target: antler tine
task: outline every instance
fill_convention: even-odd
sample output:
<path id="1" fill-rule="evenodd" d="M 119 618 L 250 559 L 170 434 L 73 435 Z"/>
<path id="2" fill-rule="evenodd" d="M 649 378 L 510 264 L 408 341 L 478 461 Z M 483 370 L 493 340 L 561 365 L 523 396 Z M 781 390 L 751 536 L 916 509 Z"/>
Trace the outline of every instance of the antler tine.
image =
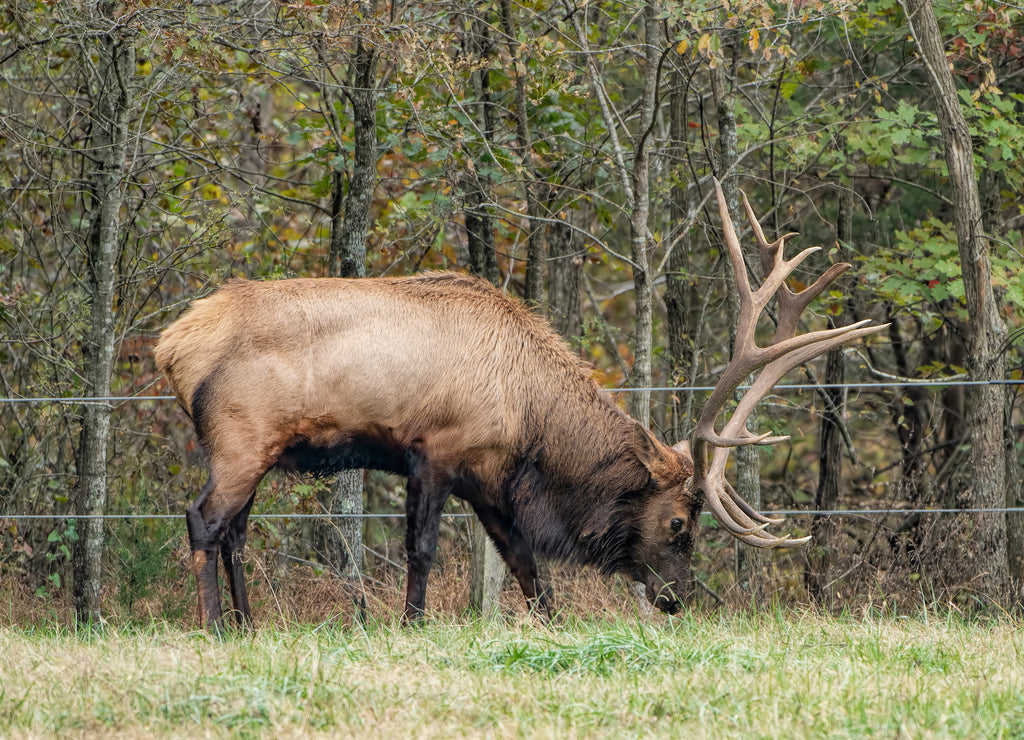
<path id="1" fill-rule="evenodd" d="M 706 419 L 703 413 L 698 426 L 699 433 L 711 444 L 721 449 L 746 444 L 769 444 L 789 438 L 785 436 L 772 437 L 768 434 L 756 435 L 746 429 L 745 422 L 756 406 L 789 371 L 827 351 L 853 339 L 880 331 L 889 325 L 868 325 L 868 319 L 848 326 L 801 335 L 785 342 L 768 348 L 774 356 L 761 370 L 720 433 L 714 430 L 714 418 L 718 412 Z M 758 368 L 752 368 L 748 372 L 754 372 Z"/>
<path id="2" fill-rule="evenodd" d="M 748 220 L 758 243 L 761 267 L 766 275 L 774 269 L 778 256 L 782 253 L 786 240 L 797 235 L 794 231 L 783 235 L 774 242 L 769 243 L 745 193 L 740 192 Z"/>
<path id="3" fill-rule="evenodd" d="M 820 251 L 820 247 L 808 247 L 789 260 L 784 259 L 782 251 L 785 241 L 795 233 L 785 235 L 773 243 L 768 243 L 745 195 L 741 193 L 749 220 L 759 245 L 761 262 L 766 273 L 764 282 L 755 292 L 751 289 L 741 248 L 720 182 L 713 179 L 723 226 L 723 235 L 733 270 L 740 302 L 740 314 L 736 337 L 736 346 L 745 347 L 753 345 L 754 334 L 759 316 L 774 295 L 780 301 L 780 325 L 785 324 L 785 333 L 777 333 L 778 338 L 787 338 L 795 332 L 797 319 L 804 308 L 847 268 L 836 264 L 808 289 L 795 295 L 784 282 L 800 264 L 811 255 Z"/>
<path id="4" fill-rule="evenodd" d="M 715 486 L 711 495 L 706 495 L 706 501 L 711 512 L 719 523 L 734 535 L 744 535 L 759 534 L 772 522 L 756 522 L 747 516 L 736 504 L 731 496 L 722 495 L 724 492 Z"/>
<path id="5" fill-rule="evenodd" d="M 766 522 L 754 527 L 744 527 L 733 519 L 725 501 L 733 502 L 731 498 L 723 497 L 717 489 L 712 489 L 715 493 L 705 492 L 706 500 L 709 510 L 718 522 L 736 538 L 746 543 L 760 548 L 793 547 L 804 544 L 809 541 L 810 537 L 793 539 L 788 535 L 778 537 L 764 534 L 762 530 L 773 522 Z"/>
<path id="6" fill-rule="evenodd" d="M 784 282 L 800 263 L 820 248 L 814 247 L 802 251 L 788 261 L 783 253 L 786 240 L 795 235 L 787 234 L 772 242 L 768 242 L 745 194 L 741 197 L 759 248 L 761 263 L 766 275 L 758 290 L 751 290 L 741 249 L 720 183 L 714 180 L 725 242 L 734 271 L 740 307 L 734 354 L 705 405 L 693 436 L 694 473 L 692 487 L 701 492 L 710 511 L 724 528 L 740 540 L 757 547 L 791 547 L 803 544 L 811 538 L 774 537 L 763 532 L 766 527 L 783 520 L 768 517 L 754 510 L 729 484 L 724 473 L 732 446 L 751 444 L 771 444 L 788 438 L 769 433 L 755 434 L 746 429 L 746 421 L 758 403 L 788 371 L 852 339 L 882 330 L 885 326 L 869 326 L 870 321 L 862 321 L 848 326 L 797 334 L 799 315 L 840 275 L 851 267 L 845 263 L 833 265 L 810 286 L 798 292 L 792 291 Z M 779 315 L 774 340 L 764 347 L 757 346 L 754 337 L 758 318 L 773 296 L 779 301 Z M 753 372 L 758 375 L 719 434 L 715 428 L 715 420 L 741 382 Z"/>
<path id="7" fill-rule="evenodd" d="M 723 236 L 732 266 L 741 302 L 750 298 L 751 291 L 740 244 L 732 221 L 721 185 L 717 178 L 713 178 L 719 210 L 722 222 Z"/>
<path id="8" fill-rule="evenodd" d="M 726 479 L 724 488 L 725 487 L 726 492 L 735 504 L 753 521 L 768 524 L 774 524 L 781 523 L 785 520 L 780 517 L 769 517 L 753 509 L 738 493 Z"/>
<path id="9" fill-rule="evenodd" d="M 821 295 L 830 284 L 853 266 L 848 263 L 838 263 L 833 265 L 810 286 L 801 291 L 795 293 L 786 285 L 781 286 L 776 295 L 779 306 L 778 322 L 774 342 L 793 337 L 796 331 L 800 315 L 813 300 Z"/>
<path id="10" fill-rule="evenodd" d="M 774 341 L 789 338 L 795 334 L 799 317 L 805 308 L 842 274 L 852 267 L 849 263 L 838 263 L 833 265 L 810 286 L 798 292 L 794 292 L 783 281 L 774 294 L 779 304 L 779 318 Z M 747 217 L 758 243 L 761 267 L 766 275 L 771 274 L 777 267 L 778 262 L 782 255 L 786 240 L 797 235 L 794 231 L 783 235 L 774 242 L 769 243 L 745 193 L 740 192 Z"/>
<path id="11" fill-rule="evenodd" d="M 752 532 L 762 530 L 771 524 L 781 523 L 783 519 L 770 517 L 756 511 L 744 500 L 739 495 L 725 477 L 725 475 L 715 477 L 716 485 L 714 486 L 718 498 L 722 499 L 722 505 L 726 510 L 732 522 L 741 529 Z M 728 495 L 723 497 L 723 493 Z"/>

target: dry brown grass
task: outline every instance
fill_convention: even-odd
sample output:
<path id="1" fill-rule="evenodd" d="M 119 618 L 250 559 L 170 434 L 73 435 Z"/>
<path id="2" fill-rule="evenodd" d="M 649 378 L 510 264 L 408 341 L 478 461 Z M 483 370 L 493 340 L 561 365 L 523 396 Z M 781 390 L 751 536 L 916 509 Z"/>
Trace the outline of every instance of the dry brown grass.
<path id="1" fill-rule="evenodd" d="M 252 570 L 250 593 L 252 605 L 259 619 L 308 624 L 335 622 L 350 626 L 358 617 L 359 606 L 363 608 L 363 616 L 384 622 L 399 619 L 404 601 L 404 573 L 391 566 L 374 568 L 361 582 L 333 578 L 306 565 L 291 566 L 283 570 L 256 559 Z M 638 609 L 644 611 L 644 605 L 638 605 L 626 582 L 617 577 L 609 579 L 588 568 L 560 565 L 549 568 L 547 581 L 554 596 L 554 611 L 566 610 L 579 615 L 618 617 L 633 615 Z M 464 619 L 469 609 L 470 563 L 468 553 L 446 542 L 441 546 L 428 583 L 427 608 L 429 616 L 444 620 Z M 508 617 L 527 617 L 528 610 L 518 586 L 510 575 L 506 575 L 501 601 L 501 612 Z"/>
<path id="2" fill-rule="evenodd" d="M 326 569 L 299 562 L 253 537 L 247 552 L 250 596 L 257 624 L 352 624 L 362 617 L 385 623 L 399 618 L 403 602 L 405 573 L 401 566 L 401 546 L 391 541 L 386 549 L 393 563 L 370 557 L 363 580 L 349 581 L 333 577 Z M 733 545 L 719 532 L 702 540 L 695 563 L 704 588 L 698 587 L 689 608 L 698 612 L 746 610 L 755 605 L 799 609 L 811 606 L 803 581 L 805 554 L 778 552 L 761 557 L 751 580 L 759 592 L 753 595 L 737 587 L 733 571 Z M 189 628 L 195 625 L 195 586 L 188 568 L 187 545 L 183 536 L 167 545 L 165 566 L 145 580 L 144 589 L 126 604 L 125 592 L 132 589 L 123 570 L 133 565 L 130 552 L 120 561 L 108 560 L 110 571 L 104 598 L 104 613 L 113 624 L 162 620 Z M 837 567 L 843 574 L 825 607 L 834 613 L 877 607 L 901 613 L 915 613 L 922 605 L 952 605 L 969 613 L 977 603 L 970 583 L 947 583 L 941 592 L 906 568 L 877 569 L 851 558 Z M 611 619 L 646 617 L 647 603 L 638 600 L 623 577 L 605 577 L 592 569 L 563 564 L 541 564 L 551 591 L 556 614 Z M 469 605 L 470 561 L 466 537 L 455 529 L 442 538 L 428 584 L 427 611 L 432 619 L 464 619 Z M 71 624 L 74 619 L 70 593 L 66 586 L 40 598 L 22 571 L 14 567 L 0 571 L 1 625 Z M 526 616 L 526 606 L 515 580 L 506 575 L 500 611 L 508 617 Z"/>

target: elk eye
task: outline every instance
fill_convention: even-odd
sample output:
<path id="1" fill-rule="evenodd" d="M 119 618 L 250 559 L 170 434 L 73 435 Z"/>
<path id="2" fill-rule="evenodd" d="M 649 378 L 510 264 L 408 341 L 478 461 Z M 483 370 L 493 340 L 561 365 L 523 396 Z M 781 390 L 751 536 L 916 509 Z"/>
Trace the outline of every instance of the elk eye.
<path id="1" fill-rule="evenodd" d="M 672 518 L 670 522 L 670 527 L 673 533 L 677 533 L 682 529 L 683 521 L 679 518 Z"/>

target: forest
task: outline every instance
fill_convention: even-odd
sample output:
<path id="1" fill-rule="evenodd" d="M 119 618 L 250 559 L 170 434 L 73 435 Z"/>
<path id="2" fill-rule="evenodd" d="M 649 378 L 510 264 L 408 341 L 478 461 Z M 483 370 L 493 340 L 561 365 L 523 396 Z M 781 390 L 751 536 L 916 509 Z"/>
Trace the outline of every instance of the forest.
<path id="1" fill-rule="evenodd" d="M 13 0 L 0 7 L 0 586 L 26 612 L 49 609 L 79 617 L 192 613 L 193 599 L 183 512 L 206 480 L 202 452 L 152 359 L 156 339 L 193 300 L 236 278 L 397 276 L 447 268 L 481 276 L 546 316 L 616 402 L 667 443 L 686 439 L 731 354 L 739 309 L 712 183 L 720 180 L 754 280 L 762 277 L 740 198 L 745 193 L 769 240 L 791 233 L 789 250 L 822 247 L 789 280 L 796 290 L 836 261 L 854 266 L 804 313 L 804 331 L 871 319 L 889 327 L 794 369 L 758 407 L 751 426 L 791 438 L 769 447 L 740 447 L 733 455 L 734 486 L 757 510 L 786 512 L 782 531 L 813 538 L 806 547 L 766 552 L 740 545 L 706 517 L 693 563 L 701 601 L 816 603 L 838 609 L 879 598 L 897 604 L 950 603 L 964 609 L 1018 607 L 1024 570 L 1024 206 L 1024 9 L 991 0 L 722 0 L 445 0 L 108 2 Z M 256 495 L 248 568 L 271 589 L 292 579 L 393 583 L 402 574 L 403 479 L 359 471 L 329 479 L 272 477 Z M 483 549 L 454 500 L 443 528 L 442 572 Z"/>

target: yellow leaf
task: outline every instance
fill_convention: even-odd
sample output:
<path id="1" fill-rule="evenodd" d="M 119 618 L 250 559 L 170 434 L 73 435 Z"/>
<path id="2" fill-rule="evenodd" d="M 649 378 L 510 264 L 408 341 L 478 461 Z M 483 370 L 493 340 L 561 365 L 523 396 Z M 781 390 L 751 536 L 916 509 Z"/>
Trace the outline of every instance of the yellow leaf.
<path id="1" fill-rule="evenodd" d="M 680 40 L 676 48 L 677 54 L 683 55 L 687 51 L 688 47 L 688 39 L 685 38 Z"/>
<path id="2" fill-rule="evenodd" d="M 759 48 L 759 30 L 755 28 L 751 30 L 748 39 L 748 45 L 751 51 L 754 52 Z"/>

